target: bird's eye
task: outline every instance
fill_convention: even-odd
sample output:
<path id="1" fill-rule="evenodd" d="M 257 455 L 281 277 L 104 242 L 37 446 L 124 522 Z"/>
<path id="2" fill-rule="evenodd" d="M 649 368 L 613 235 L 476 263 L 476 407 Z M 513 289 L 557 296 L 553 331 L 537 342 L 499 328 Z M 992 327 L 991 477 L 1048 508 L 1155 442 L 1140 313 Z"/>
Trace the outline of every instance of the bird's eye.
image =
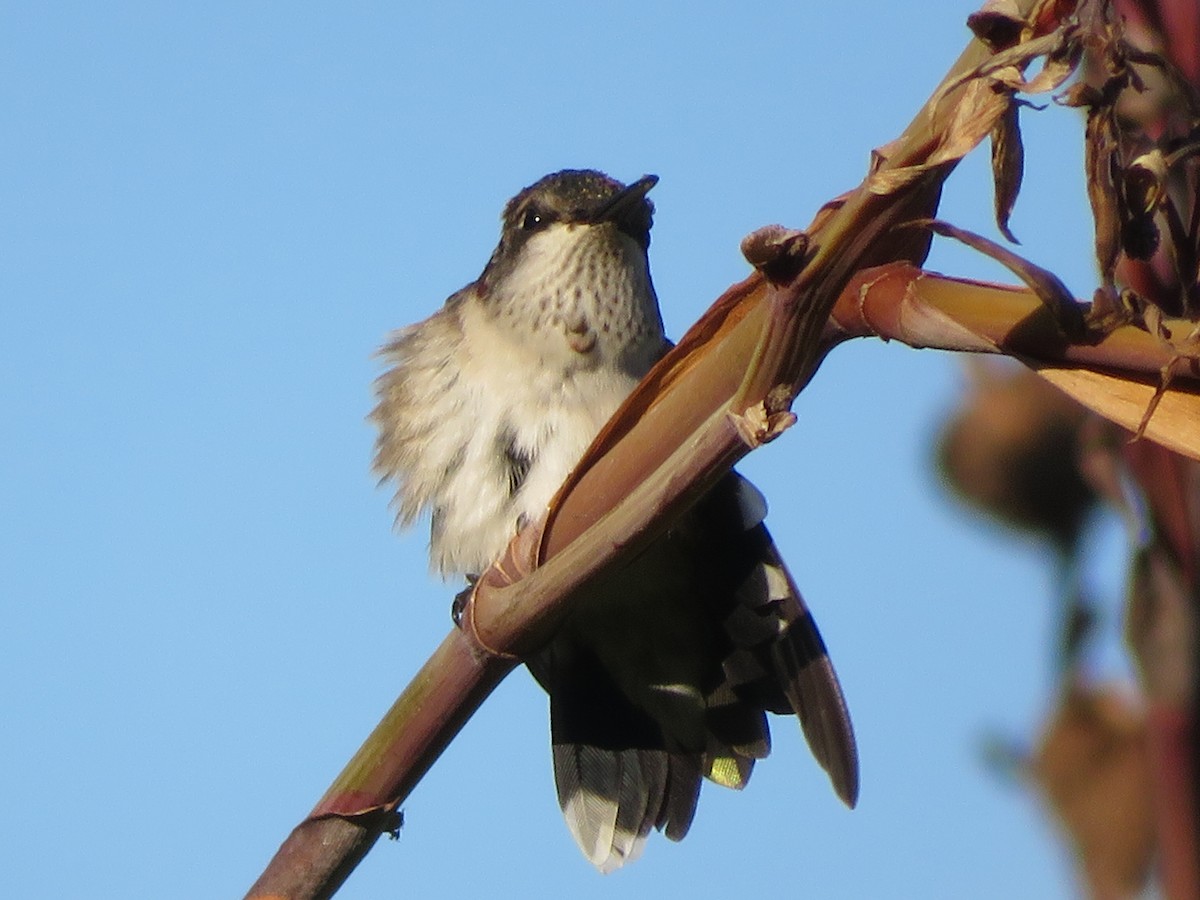
<path id="1" fill-rule="evenodd" d="M 524 231 L 532 232 L 545 227 L 550 222 L 550 217 L 541 210 L 535 207 L 527 209 L 522 220 L 521 226 Z"/>

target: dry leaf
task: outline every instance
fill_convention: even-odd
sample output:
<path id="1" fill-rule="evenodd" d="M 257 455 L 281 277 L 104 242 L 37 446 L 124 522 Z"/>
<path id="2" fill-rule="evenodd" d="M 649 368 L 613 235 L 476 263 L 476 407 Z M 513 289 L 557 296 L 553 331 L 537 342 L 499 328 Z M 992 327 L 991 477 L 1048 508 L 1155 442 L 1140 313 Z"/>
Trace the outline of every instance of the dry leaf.
<path id="1" fill-rule="evenodd" d="M 1043 737 L 1032 765 L 1032 775 L 1045 801 L 1055 814 L 1074 848 L 1092 897 L 1113 900 L 1136 897 L 1148 880 L 1155 847 L 1149 764 L 1146 751 L 1145 723 L 1142 714 L 1116 689 L 1074 685 L 1068 688 Z"/>
<path id="2" fill-rule="evenodd" d="M 1079 472 L 1080 430 L 1087 413 L 1081 406 L 1025 368 L 973 361 L 971 389 L 939 438 L 938 465 L 948 483 L 967 501 L 1008 525 L 1050 538 L 1062 551 L 1070 551 L 1076 543 L 1089 510 L 1097 498 Z"/>
<path id="3" fill-rule="evenodd" d="M 1012 99 L 991 133 L 995 213 L 998 228 L 1005 238 L 1014 243 L 1020 243 L 1009 228 L 1009 220 L 1020 190 L 1023 176 L 1024 153 L 1019 124 L 1019 103 Z"/>
<path id="4" fill-rule="evenodd" d="M 979 11 L 968 16 L 967 25 L 978 38 L 983 41 L 994 51 L 1009 48 L 1027 34 L 1029 27 L 1015 0 L 987 0 Z"/>
<path id="5" fill-rule="evenodd" d="M 1064 334 L 1073 339 L 1081 339 L 1086 333 L 1082 309 L 1058 277 L 1052 273 L 989 239 L 970 231 L 939 220 L 927 220 L 911 223 L 915 225 L 923 225 L 940 235 L 953 238 L 994 259 L 1009 269 L 1031 288 L 1042 302 L 1053 314 Z"/>
<path id="6" fill-rule="evenodd" d="M 1082 368 L 1056 366 L 1025 360 L 1038 374 L 1081 403 L 1134 433 L 1142 424 L 1146 412 L 1161 387 L 1155 380 L 1137 381 L 1127 374 L 1118 375 Z M 1161 392 L 1161 397 L 1153 414 L 1145 424 L 1143 435 L 1163 446 L 1196 460 L 1200 460 L 1200 390 L 1193 381 L 1185 384 L 1176 382 Z"/>

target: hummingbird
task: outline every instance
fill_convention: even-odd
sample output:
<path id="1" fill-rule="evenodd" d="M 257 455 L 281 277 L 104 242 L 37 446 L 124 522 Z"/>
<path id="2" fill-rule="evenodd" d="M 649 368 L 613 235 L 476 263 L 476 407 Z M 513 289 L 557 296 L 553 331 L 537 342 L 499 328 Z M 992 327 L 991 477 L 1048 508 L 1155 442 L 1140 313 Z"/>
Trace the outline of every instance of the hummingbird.
<path id="1" fill-rule="evenodd" d="M 553 768 L 558 800 L 573 838 L 589 861 L 606 873 L 639 856 L 652 828 L 680 841 L 693 821 L 703 778 L 738 790 L 746 785 L 755 762 L 770 752 L 767 712 L 798 716 L 811 749 L 843 801 L 853 807 L 858 793 L 857 751 L 844 697 L 819 631 L 765 526 L 766 501 L 748 481 L 732 471 L 630 563 L 584 587 L 549 644 L 523 662 L 549 695 Z M 500 240 L 479 278 L 451 296 L 433 316 L 396 332 L 380 352 L 389 367 L 377 382 L 375 471 L 396 486 L 397 522 L 404 527 L 429 512 L 431 567 L 445 576 L 476 577 L 501 555 L 518 530 L 544 515 L 552 498 L 609 417 L 671 344 L 666 337 L 647 259 L 654 207 L 646 195 L 659 179 L 648 175 L 627 185 L 594 170 L 564 170 L 546 176 L 514 196 L 504 208 Z"/>

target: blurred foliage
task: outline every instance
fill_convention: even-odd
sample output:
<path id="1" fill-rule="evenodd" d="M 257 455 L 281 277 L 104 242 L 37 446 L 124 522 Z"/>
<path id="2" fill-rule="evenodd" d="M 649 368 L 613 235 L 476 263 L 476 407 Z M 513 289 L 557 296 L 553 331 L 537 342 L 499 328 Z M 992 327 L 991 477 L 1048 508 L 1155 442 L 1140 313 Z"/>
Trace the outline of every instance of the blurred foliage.
<path id="1" fill-rule="evenodd" d="M 1125 640 L 1139 676 L 1138 690 L 1094 683 L 1079 660 L 1093 620 L 1084 612 L 1063 617 L 1059 679 L 1034 752 L 1021 762 L 1026 778 L 1074 849 L 1082 882 L 1093 898 L 1133 897 L 1144 890 L 1154 871 L 1163 896 L 1182 899 L 1200 896 L 1196 768 L 1198 643 L 1196 622 L 1200 612 L 1200 465 L 1098 419 L 1026 371 L 977 365 L 967 395 L 944 427 L 938 449 L 938 465 L 949 487 L 973 509 L 1047 541 L 1067 569 L 1080 565 L 1081 531 L 1090 511 L 1101 504 L 1131 521 Z M 1062 92 L 1058 101 L 1084 111 L 1088 189 L 1095 221 L 1099 283 L 1087 317 L 1091 328 L 1132 321 L 1170 348 L 1171 360 L 1160 373 L 1163 387 L 1182 375 L 1200 376 L 1200 6 L 1192 0 L 1121 0 L 1080 6 L 1079 21 L 1085 32 L 1081 77 Z M 1062 605 L 1079 613 L 1082 603 L 1068 579 L 1059 579 Z M 998 204 L 1002 230 L 1008 207 Z M 1172 316 L 1185 327 L 1163 325 Z"/>

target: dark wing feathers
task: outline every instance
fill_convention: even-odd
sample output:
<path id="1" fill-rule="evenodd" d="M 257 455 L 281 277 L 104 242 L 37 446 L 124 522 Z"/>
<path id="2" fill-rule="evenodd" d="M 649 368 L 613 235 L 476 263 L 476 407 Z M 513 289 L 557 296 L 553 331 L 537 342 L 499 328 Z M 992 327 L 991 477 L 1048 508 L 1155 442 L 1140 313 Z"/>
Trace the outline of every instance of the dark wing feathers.
<path id="1" fill-rule="evenodd" d="M 701 766 L 699 755 L 674 753 L 668 755 L 668 778 L 663 800 L 655 826 L 673 841 L 681 841 L 689 829 L 695 814 L 701 785 Z"/>
<path id="2" fill-rule="evenodd" d="M 856 804 L 859 789 L 857 748 L 846 702 L 824 642 L 813 617 L 763 522 L 742 521 L 746 531 L 731 540 L 740 545 L 742 554 L 755 562 L 735 591 L 737 601 L 722 623 L 734 647 L 722 663 L 726 680 L 738 695 L 772 712 L 796 714 L 813 755 L 828 774 L 838 796 L 851 808 Z M 738 492 L 758 491 L 735 473 Z M 742 500 L 741 509 L 753 506 Z"/>
<path id="3" fill-rule="evenodd" d="M 857 746 L 847 706 L 833 665 L 813 617 L 764 526 L 760 525 L 764 540 L 764 564 L 781 573 L 787 584 L 786 596 L 770 602 L 780 626 L 780 636 L 769 644 L 770 658 L 776 679 L 786 696 L 792 711 L 797 715 L 807 742 L 816 760 L 826 771 L 838 796 L 850 807 L 856 806 L 859 788 Z"/>

